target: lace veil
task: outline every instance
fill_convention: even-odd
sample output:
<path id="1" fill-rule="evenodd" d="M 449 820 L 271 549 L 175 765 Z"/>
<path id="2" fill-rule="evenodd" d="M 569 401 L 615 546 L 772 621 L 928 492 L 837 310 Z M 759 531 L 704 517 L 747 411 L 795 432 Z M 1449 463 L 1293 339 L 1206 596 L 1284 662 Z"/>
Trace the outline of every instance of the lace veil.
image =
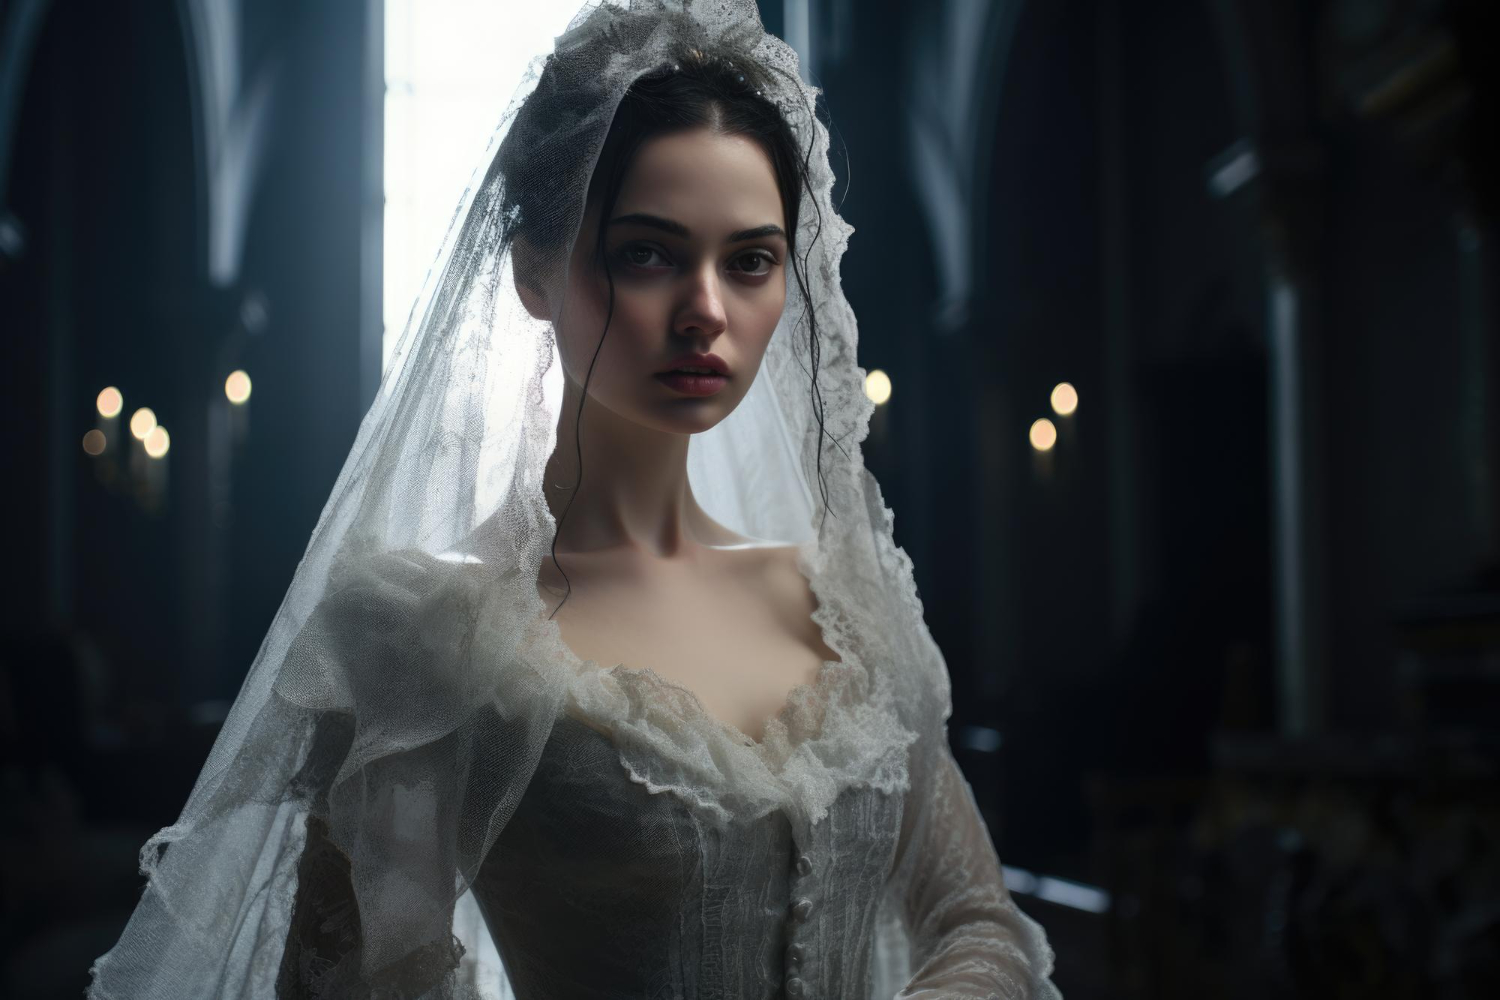
<path id="1" fill-rule="evenodd" d="M 789 46 L 763 30 L 753 0 L 638 0 L 587 5 L 523 81 L 460 205 L 294 578 L 179 820 L 153 836 L 140 853 L 145 892 L 118 945 L 95 962 L 90 999 L 276 996 L 301 863 L 318 835 L 346 870 L 358 911 L 349 919 L 361 942 L 340 967 L 314 971 L 381 997 L 475 997 L 473 960 L 487 951 L 466 918 L 465 892 L 527 785 L 569 684 L 557 629 L 535 588 L 540 562 L 549 555 L 555 524 L 542 493 L 543 468 L 555 444 L 562 385 L 552 328 L 522 308 L 510 266 L 517 221 L 528 212 L 571 248 L 592 171 L 616 107 L 630 84 L 694 47 L 758 67 L 762 87 L 788 120 L 807 159 L 795 250 L 805 263 L 807 295 L 790 279 L 785 312 L 751 391 L 729 418 L 691 441 L 689 469 L 693 493 L 710 516 L 747 537 L 799 544 L 829 644 L 865 664 L 872 696 L 896 707 L 897 734 L 942 733 L 951 706 L 947 669 L 925 626 L 908 559 L 892 542 L 892 517 L 860 455 L 872 407 L 856 357 L 856 321 L 840 289 L 838 266 L 851 230 L 832 208 L 827 134 Z M 889 920 L 881 945 L 898 977 L 908 933 Z M 814 822 L 829 797 L 812 788 L 801 822 Z M 888 766 L 865 779 L 898 786 L 909 776 Z M 516 188 L 546 193 L 518 203 Z M 566 252 L 542 263 L 566 269 Z"/>

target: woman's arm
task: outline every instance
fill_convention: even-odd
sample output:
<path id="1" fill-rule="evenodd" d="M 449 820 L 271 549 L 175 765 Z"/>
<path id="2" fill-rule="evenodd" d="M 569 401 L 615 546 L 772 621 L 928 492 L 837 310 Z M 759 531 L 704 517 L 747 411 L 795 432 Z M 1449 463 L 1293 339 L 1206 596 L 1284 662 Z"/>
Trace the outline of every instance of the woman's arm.
<path id="1" fill-rule="evenodd" d="M 945 735 L 932 734 L 915 744 L 911 790 L 897 866 L 905 873 L 904 915 L 912 943 L 912 979 L 896 1000 L 957 1000 L 961 998 L 996 998 L 1000 1000 L 1060 1000 L 1060 994 L 1050 980 L 1054 957 L 1042 927 L 1016 907 L 1004 883 L 999 860 L 969 787 L 948 748 Z"/>
<path id="2" fill-rule="evenodd" d="M 298 868 L 295 904 L 277 980 L 277 997 L 286 1000 L 342 995 L 357 986 L 361 953 L 359 913 L 350 875 L 350 859 L 328 839 L 327 823 L 313 814 L 306 818 L 306 841 Z"/>
<path id="3" fill-rule="evenodd" d="M 392 998 L 425 996 L 447 976 L 456 959 L 450 934 L 452 904 L 443 909 L 432 890 L 449 885 L 455 832 L 437 823 L 437 801 L 458 802 L 467 788 L 451 774 L 463 771 L 458 753 L 482 714 L 472 714 L 442 740 L 409 724 L 408 717 L 443 706 L 443 667 L 452 654 L 417 625 L 437 583 L 420 563 L 391 555 L 361 567 L 321 600 L 288 651 L 284 674 L 301 712 L 315 717 L 300 768 L 291 781 L 289 797 L 305 806 L 304 837 L 297 863 L 295 889 L 276 981 L 276 997 L 291 1000 L 379 995 Z M 442 609 L 427 629 L 459 628 L 457 609 Z M 398 956 L 377 970 L 364 969 L 368 952 Z M 403 931 L 420 908 L 412 928 L 437 937 L 425 946 Z M 336 780 L 354 753 L 362 764 L 340 783 Z M 371 732 L 382 734 L 378 753 L 371 753 Z M 363 872 L 350 853 L 363 850 Z M 319 709 L 300 708 L 304 701 L 321 702 Z"/>

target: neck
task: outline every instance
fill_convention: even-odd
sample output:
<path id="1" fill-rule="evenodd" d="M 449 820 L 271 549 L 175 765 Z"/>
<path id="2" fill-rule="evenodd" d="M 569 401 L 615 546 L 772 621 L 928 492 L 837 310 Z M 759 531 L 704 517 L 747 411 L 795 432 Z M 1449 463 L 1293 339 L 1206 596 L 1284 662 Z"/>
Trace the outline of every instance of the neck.
<path id="1" fill-rule="evenodd" d="M 621 418 L 591 399 L 585 405 L 580 426 L 578 418 L 580 391 L 571 381 L 566 381 L 555 449 L 546 466 L 544 491 L 553 516 L 560 521 L 557 540 L 557 552 L 581 553 L 612 549 L 633 549 L 662 558 L 686 555 L 711 533 L 711 524 L 691 493 L 686 464 L 690 435 L 661 432 Z M 580 448 L 582 456 L 581 478 L 578 459 Z"/>

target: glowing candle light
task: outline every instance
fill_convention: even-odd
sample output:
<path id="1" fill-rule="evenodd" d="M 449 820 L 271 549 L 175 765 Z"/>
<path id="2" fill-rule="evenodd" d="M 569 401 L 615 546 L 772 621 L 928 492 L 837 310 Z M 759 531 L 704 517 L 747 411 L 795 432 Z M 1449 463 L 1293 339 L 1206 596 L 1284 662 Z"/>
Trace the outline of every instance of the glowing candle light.
<path id="1" fill-rule="evenodd" d="M 1044 484 L 1051 483 L 1054 477 L 1055 447 L 1058 435 L 1056 426 L 1048 418 L 1041 418 L 1033 422 L 1027 435 L 1033 451 L 1033 470 L 1039 481 Z"/>
<path id="2" fill-rule="evenodd" d="M 99 392 L 96 398 L 96 409 L 98 416 L 96 426 L 99 439 L 97 443 L 98 452 L 90 451 L 86 438 L 85 449 L 90 454 L 96 456 L 103 454 L 109 447 L 111 442 L 117 442 L 119 438 L 119 417 L 123 409 L 123 395 L 117 387 L 109 386 Z"/>
<path id="3" fill-rule="evenodd" d="M 870 445 L 877 450 L 883 448 L 887 441 L 888 408 L 885 404 L 891 399 L 892 385 L 889 375 L 879 368 L 868 371 L 864 383 L 864 393 L 875 405 L 874 412 L 870 415 L 868 438 Z"/>
<path id="4" fill-rule="evenodd" d="M 132 435 L 138 440 L 144 440 L 149 433 L 157 426 L 157 417 L 151 409 L 143 407 L 136 410 L 132 416 L 129 424 Z"/>
<path id="5" fill-rule="evenodd" d="M 1029 433 L 1029 439 L 1032 446 L 1037 452 L 1046 452 L 1051 450 L 1057 442 L 1057 430 L 1052 421 L 1046 418 L 1040 418 L 1032 424 Z"/>
<path id="6" fill-rule="evenodd" d="M 170 436 L 165 428 L 158 424 L 151 429 L 145 436 L 143 440 L 146 453 L 151 459 L 160 459 L 166 456 L 170 448 Z"/>
<path id="7" fill-rule="evenodd" d="M 249 402 L 252 391 L 252 383 L 248 373 L 243 370 L 235 370 L 227 376 L 224 385 L 225 396 L 230 404 L 228 418 L 229 440 L 236 445 L 242 443 L 248 433 L 249 410 Z"/>
<path id="8" fill-rule="evenodd" d="M 1077 409 L 1079 401 L 1078 394 L 1074 386 L 1067 382 L 1062 382 L 1055 386 L 1052 391 L 1050 399 L 1052 407 L 1055 413 L 1061 416 L 1071 416 Z"/>
<path id="9" fill-rule="evenodd" d="M 252 384 L 250 378 L 244 370 L 236 370 L 227 377 L 225 383 L 225 394 L 231 404 L 241 405 L 247 402 L 251 396 Z"/>
<path id="10" fill-rule="evenodd" d="M 123 407 L 123 396 L 118 388 L 111 386 L 100 391 L 96 399 L 96 406 L 99 416 L 110 419 L 118 417 Z"/>

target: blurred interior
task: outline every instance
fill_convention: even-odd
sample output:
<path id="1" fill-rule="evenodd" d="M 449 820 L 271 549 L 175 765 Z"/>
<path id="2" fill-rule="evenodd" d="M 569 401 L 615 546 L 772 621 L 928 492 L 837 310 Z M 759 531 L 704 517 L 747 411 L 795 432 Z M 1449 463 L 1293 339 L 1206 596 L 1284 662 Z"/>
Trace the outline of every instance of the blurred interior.
<path id="1" fill-rule="evenodd" d="M 1489 0 L 760 0 L 765 24 L 796 46 L 834 124 L 842 213 L 857 229 L 842 270 L 878 405 L 864 454 L 889 503 L 954 683 L 950 735 L 1021 905 L 1047 928 L 1059 958 L 1055 981 L 1069 999 L 1500 997 L 1500 120 L 1500 6 Z M 458 83 L 412 83 L 458 29 L 530 18 L 511 46 L 561 30 L 573 3 L 228 0 L 87 4 L 73 0 L 0 0 L 0 420 L 6 439 L 6 585 L 0 629 L 0 996 L 76 998 L 140 897 L 136 851 L 176 817 L 302 554 L 459 192 L 419 180 L 422 163 L 458 160 L 461 189 L 521 68 L 472 58 Z M 470 134 L 399 103 L 424 87 L 490 117 Z"/>

